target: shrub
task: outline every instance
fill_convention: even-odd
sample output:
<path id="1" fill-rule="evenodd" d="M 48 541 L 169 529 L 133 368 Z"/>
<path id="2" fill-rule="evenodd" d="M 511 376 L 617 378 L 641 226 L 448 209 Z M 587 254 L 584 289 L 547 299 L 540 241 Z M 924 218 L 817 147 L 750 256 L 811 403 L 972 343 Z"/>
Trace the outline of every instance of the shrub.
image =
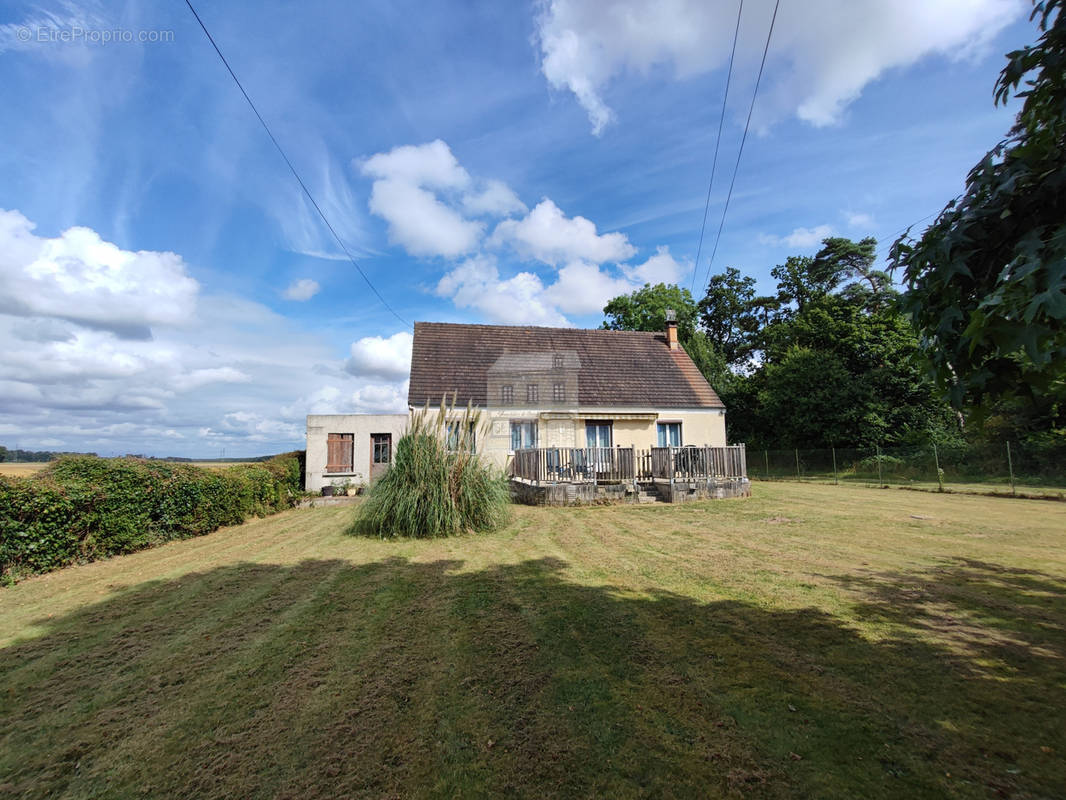
<path id="1" fill-rule="evenodd" d="M 27 478 L 0 478 L 0 578 L 7 582 L 22 576 L 141 549 L 172 540 L 204 534 L 223 526 L 242 522 L 252 516 L 269 514 L 293 506 L 301 493 L 303 453 L 288 453 L 265 462 L 212 470 L 189 465 L 129 458 L 104 459 L 93 456 L 70 456 L 59 459 L 37 474 Z"/>
<path id="2" fill-rule="evenodd" d="M 458 419 L 451 408 L 443 404 L 435 416 L 424 410 L 414 414 L 408 429 L 398 441 L 393 462 L 388 471 L 372 485 L 348 532 L 385 538 L 399 536 L 426 538 L 456 535 L 469 531 L 488 531 L 499 527 L 507 519 L 509 492 L 505 476 L 478 456 L 473 447 L 477 433 L 484 435 L 486 428 L 481 425 L 480 414 L 468 408 Z"/>

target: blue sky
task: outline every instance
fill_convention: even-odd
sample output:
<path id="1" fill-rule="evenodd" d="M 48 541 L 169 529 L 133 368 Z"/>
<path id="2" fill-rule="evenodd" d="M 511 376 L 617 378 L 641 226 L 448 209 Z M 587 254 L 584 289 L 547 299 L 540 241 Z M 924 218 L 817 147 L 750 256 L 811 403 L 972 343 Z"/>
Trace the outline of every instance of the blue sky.
<path id="1" fill-rule="evenodd" d="M 305 413 L 396 410 L 404 405 L 410 330 L 380 304 L 325 230 L 183 3 L 59 3 L 47 1 L 0 7 L 0 162 L 4 179 L 0 184 L 0 442 L 10 446 L 198 456 L 258 454 L 301 446 Z M 736 2 L 563 0 L 552 3 L 201 2 L 198 11 L 324 211 L 381 293 L 403 319 L 598 326 L 605 299 L 649 281 L 691 281 L 737 8 Z M 965 173 L 1010 127 L 1012 109 L 993 108 L 991 90 L 1005 53 L 1036 38 L 1022 0 L 783 1 L 715 264 L 753 274 L 769 292 L 771 268 L 792 254 L 813 253 L 823 235 L 876 236 L 886 248 L 899 229 L 937 211 L 962 189 Z M 771 0 L 747 0 L 697 286 L 703 283 L 771 15 Z"/>

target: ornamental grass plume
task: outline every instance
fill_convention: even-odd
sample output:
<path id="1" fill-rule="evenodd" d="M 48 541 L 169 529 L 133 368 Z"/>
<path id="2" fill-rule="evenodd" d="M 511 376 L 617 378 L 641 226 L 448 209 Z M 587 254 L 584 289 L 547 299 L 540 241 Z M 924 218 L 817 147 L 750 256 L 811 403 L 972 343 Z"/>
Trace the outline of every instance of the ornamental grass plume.
<path id="1" fill-rule="evenodd" d="M 469 406 L 460 414 L 443 398 L 439 410 L 432 412 L 427 407 L 413 413 L 408 428 L 398 441 L 393 462 L 387 472 L 371 486 L 367 497 L 360 507 L 348 533 L 386 538 L 398 537 L 429 538 L 459 535 L 468 531 L 491 531 L 502 525 L 508 518 L 509 490 L 504 473 L 482 460 L 476 450 L 476 442 L 489 431 L 480 411 Z"/>

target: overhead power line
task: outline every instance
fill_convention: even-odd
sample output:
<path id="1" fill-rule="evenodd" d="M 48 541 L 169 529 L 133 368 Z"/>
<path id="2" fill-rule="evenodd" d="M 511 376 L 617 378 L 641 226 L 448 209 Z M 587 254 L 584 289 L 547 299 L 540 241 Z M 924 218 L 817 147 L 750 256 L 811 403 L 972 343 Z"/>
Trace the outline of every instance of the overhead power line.
<path id="1" fill-rule="evenodd" d="M 388 311 L 404 324 L 410 326 L 409 322 L 393 309 L 374 285 L 349 250 L 318 204 L 300 175 L 272 132 L 233 70 L 203 21 L 189 0 L 185 0 L 188 7 L 243 96 L 295 178 L 303 192 L 348 259 L 356 269 L 377 298 Z"/>
<path id="2" fill-rule="evenodd" d="M 729 91 L 743 8 L 744 2 L 740 0 L 738 11 L 733 43 L 729 62 L 727 76 L 714 152 L 710 177 L 705 203 L 697 252 L 690 284 L 690 291 L 694 289 L 694 284 L 701 255 L 709 206 L 715 175 Z"/>
<path id="3" fill-rule="evenodd" d="M 705 276 L 705 283 L 709 276 L 717 251 L 734 187 L 756 100 L 764 69 L 778 11 L 780 0 L 776 0 L 752 97 L 731 181 L 723 209 L 719 226 Z"/>

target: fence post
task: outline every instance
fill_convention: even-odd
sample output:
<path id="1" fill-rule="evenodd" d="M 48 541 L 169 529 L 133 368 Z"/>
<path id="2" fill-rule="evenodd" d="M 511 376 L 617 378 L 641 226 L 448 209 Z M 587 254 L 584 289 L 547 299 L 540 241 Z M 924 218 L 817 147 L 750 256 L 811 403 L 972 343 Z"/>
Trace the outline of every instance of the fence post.
<path id="1" fill-rule="evenodd" d="M 936 442 L 933 441 L 934 460 L 938 481 L 938 491 L 942 492 L 944 491 L 942 475 L 943 475 L 939 465 L 938 452 Z"/>
<path id="2" fill-rule="evenodd" d="M 800 464 L 798 456 L 798 448 L 796 448 L 794 452 L 795 452 L 796 471 L 797 476 L 797 480 L 801 480 L 800 471 Z"/>
<path id="3" fill-rule="evenodd" d="M 832 451 L 832 455 L 834 478 L 834 485 L 839 485 L 838 476 L 837 464 L 835 454 L 835 446 L 830 447 Z"/>
<path id="4" fill-rule="evenodd" d="M 879 488 L 884 488 L 881 452 L 879 445 L 875 445 L 876 453 L 876 459 L 878 464 L 879 484 Z"/>
<path id="5" fill-rule="evenodd" d="M 1016 494 L 1011 452 L 1009 440 L 1006 443 L 1008 465 L 1012 495 Z"/>
<path id="6" fill-rule="evenodd" d="M 769 480 L 768 454 L 768 450 L 764 449 L 764 453 L 765 473 L 766 480 Z"/>

